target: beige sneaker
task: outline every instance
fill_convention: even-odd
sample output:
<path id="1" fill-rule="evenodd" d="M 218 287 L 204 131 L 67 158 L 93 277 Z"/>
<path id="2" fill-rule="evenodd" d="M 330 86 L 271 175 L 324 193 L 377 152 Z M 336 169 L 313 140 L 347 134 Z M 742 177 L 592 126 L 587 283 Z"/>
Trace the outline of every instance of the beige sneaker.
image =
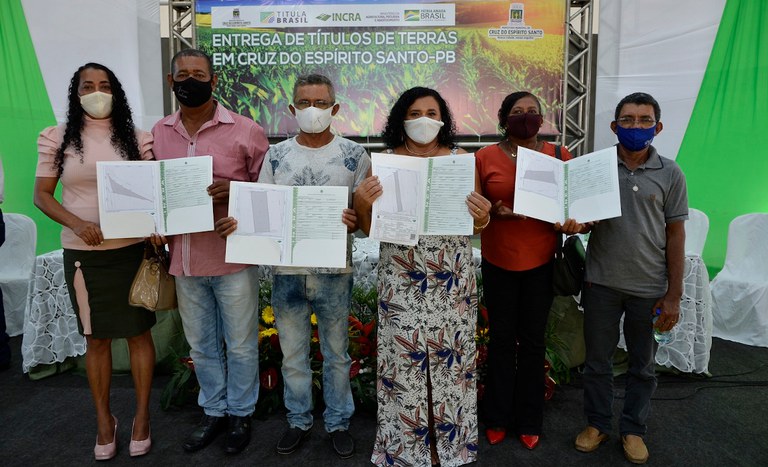
<path id="1" fill-rule="evenodd" d="M 608 439 L 608 435 L 600 432 L 597 428 L 588 425 L 576 438 L 575 443 L 575 447 L 578 451 L 585 452 L 591 452 L 597 449 L 600 445 L 600 444 Z"/>
<path id="2" fill-rule="evenodd" d="M 626 459 L 630 462 L 636 464 L 643 464 L 649 459 L 649 453 L 642 437 L 635 435 L 624 435 L 622 439 L 623 448 Z"/>

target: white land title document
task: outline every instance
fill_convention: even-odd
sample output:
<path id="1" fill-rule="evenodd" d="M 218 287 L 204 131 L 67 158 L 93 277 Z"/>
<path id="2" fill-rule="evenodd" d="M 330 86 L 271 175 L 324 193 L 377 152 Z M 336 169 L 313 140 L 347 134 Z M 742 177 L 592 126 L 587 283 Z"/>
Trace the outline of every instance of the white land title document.
<path id="1" fill-rule="evenodd" d="M 419 235 L 473 235 L 473 221 L 466 204 L 466 197 L 475 187 L 475 154 L 462 154 L 425 158 L 379 153 L 372 153 L 372 174 L 378 176 L 384 193 L 373 203 L 370 239 L 412 246 L 418 242 Z"/>
<path id="2" fill-rule="evenodd" d="M 613 146 L 608 148 L 565 161 L 522 147 L 518 148 L 515 188 L 514 213 L 553 223 L 558 222 L 563 223 L 568 217 L 582 223 L 622 216 L 618 180 L 617 149 Z"/>
<path id="3" fill-rule="evenodd" d="M 156 232 L 165 235 L 210 231 L 214 227 L 212 198 L 207 192 L 207 188 L 212 182 L 212 156 L 197 156 L 157 161 L 97 162 L 97 178 L 100 225 L 105 239 L 144 237 Z"/>
<path id="4" fill-rule="evenodd" d="M 344 186 L 289 186 L 244 182 L 230 182 L 229 215 L 237 220 L 237 229 L 227 238 L 225 262 L 232 263 L 289 266 L 346 268 L 347 250 L 347 228 L 342 219 L 343 209 L 348 207 L 349 188 Z"/>

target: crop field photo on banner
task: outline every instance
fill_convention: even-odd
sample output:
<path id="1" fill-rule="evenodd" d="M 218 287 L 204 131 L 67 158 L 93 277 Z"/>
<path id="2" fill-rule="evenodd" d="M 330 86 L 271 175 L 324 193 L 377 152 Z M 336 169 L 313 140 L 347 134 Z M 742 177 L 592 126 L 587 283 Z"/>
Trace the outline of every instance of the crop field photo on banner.
<path id="1" fill-rule="evenodd" d="M 228 107 L 259 122 L 271 137 L 285 137 L 296 133 L 296 124 L 288 109 L 296 76 L 309 73 L 323 73 L 335 83 L 337 98 L 343 108 L 333 123 L 335 131 L 341 135 L 366 137 L 380 134 L 389 109 L 401 92 L 415 85 L 435 88 L 448 100 L 456 120 L 457 133 L 465 137 L 497 134 L 497 110 L 504 97 L 514 91 L 527 90 L 541 98 L 545 119 L 541 134 L 560 134 L 558 123 L 563 104 L 564 36 L 567 3 L 561 0 L 420 2 L 376 1 L 321 1 L 198 0 L 196 4 L 197 46 L 211 55 L 219 78 L 216 97 Z"/>

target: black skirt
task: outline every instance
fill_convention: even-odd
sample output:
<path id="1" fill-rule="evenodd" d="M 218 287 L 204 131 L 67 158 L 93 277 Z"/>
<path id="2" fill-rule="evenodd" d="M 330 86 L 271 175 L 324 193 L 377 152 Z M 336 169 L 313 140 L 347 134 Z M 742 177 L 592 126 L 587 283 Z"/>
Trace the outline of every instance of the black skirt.
<path id="1" fill-rule="evenodd" d="M 134 277 L 143 258 L 144 244 L 140 243 L 112 250 L 95 250 L 91 251 L 64 249 L 63 256 L 65 277 L 71 301 L 78 319 L 78 327 L 81 334 L 103 339 L 132 337 L 144 333 L 156 323 L 156 318 L 154 313 L 142 307 L 135 307 L 128 304 L 129 291 Z"/>

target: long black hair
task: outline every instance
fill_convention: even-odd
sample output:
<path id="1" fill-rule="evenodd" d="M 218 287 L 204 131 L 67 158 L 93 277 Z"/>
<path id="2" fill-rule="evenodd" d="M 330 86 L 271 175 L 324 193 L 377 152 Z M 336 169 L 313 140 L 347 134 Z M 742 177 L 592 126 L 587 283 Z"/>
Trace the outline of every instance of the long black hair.
<path id="1" fill-rule="evenodd" d="M 382 136 L 383 141 L 387 148 L 393 149 L 405 143 L 405 136 L 404 123 L 408 108 L 419 98 L 430 96 L 436 99 L 439 105 L 442 120 L 444 124 L 438 133 L 437 140 L 440 145 L 446 146 L 452 149 L 456 147 L 455 138 L 456 129 L 451 113 L 446 102 L 438 92 L 432 89 L 423 87 L 414 87 L 403 92 L 391 109 Z"/>
<path id="2" fill-rule="evenodd" d="M 140 160 L 141 156 L 132 118 L 132 113 L 122 86 L 113 72 L 105 66 L 97 63 L 89 62 L 79 68 L 72 77 L 69 87 L 67 121 L 62 143 L 56 153 L 53 167 L 57 169 L 57 174 L 60 178 L 63 172 L 64 152 L 71 145 L 80 156 L 80 162 L 83 163 L 83 146 L 81 134 L 85 123 L 85 113 L 81 105 L 78 93 L 81 73 L 87 69 L 104 70 L 110 83 L 113 100 L 113 106 L 111 115 L 112 125 L 111 143 L 124 159 L 131 160 Z"/>

